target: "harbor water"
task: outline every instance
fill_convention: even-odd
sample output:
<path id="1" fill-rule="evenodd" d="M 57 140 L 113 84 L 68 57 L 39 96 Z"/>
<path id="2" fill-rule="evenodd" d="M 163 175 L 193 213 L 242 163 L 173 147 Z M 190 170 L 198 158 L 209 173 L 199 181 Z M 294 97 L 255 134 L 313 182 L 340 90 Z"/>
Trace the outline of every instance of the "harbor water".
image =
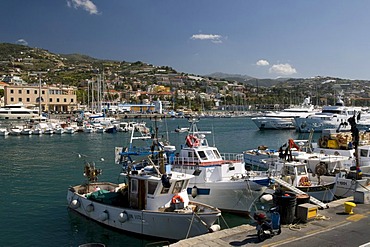
<path id="1" fill-rule="evenodd" d="M 104 227 L 67 209 L 66 193 L 69 186 L 82 183 L 85 179 L 83 175 L 84 160 L 95 161 L 97 168 L 104 170 L 98 181 L 105 181 L 118 182 L 121 167 L 114 164 L 114 146 L 125 146 L 130 138 L 128 133 L 119 132 L 114 134 L 102 133 L 81 133 L 56 135 L 26 136 L 0 136 L 0 171 L 2 193 L 0 207 L 1 222 L 0 227 L 0 246 L 77 246 L 88 243 L 102 243 L 109 247 L 120 246 L 143 246 L 160 240 L 147 238 L 129 233 L 121 232 Z M 221 153 L 232 153 L 240 152 L 263 145 L 276 149 L 290 138 L 307 138 L 307 136 L 301 137 L 293 130 L 265 131 L 259 131 L 250 119 L 245 118 L 204 118 L 197 124 L 200 130 L 209 131 L 213 133 L 207 136 L 210 145 L 216 145 Z M 179 148 L 184 142 L 186 133 L 174 133 L 176 127 L 189 127 L 187 119 L 163 119 L 157 123 L 160 135 L 169 139 L 171 144 Z M 250 222 L 246 217 L 228 214 L 223 214 L 223 218 L 230 227 Z M 154 126 L 154 121 L 147 119 L 147 126 Z"/>

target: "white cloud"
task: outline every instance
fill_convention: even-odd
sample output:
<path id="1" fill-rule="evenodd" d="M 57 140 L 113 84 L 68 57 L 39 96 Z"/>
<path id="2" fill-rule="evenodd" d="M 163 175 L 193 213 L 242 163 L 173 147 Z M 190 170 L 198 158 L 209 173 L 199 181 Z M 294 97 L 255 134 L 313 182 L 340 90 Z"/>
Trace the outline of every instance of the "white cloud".
<path id="1" fill-rule="evenodd" d="M 97 7 L 91 0 L 67 0 L 67 5 L 68 7 L 72 7 L 76 9 L 79 8 L 83 8 L 83 9 L 91 14 L 99 14 Z"/>
<path id="2" fill-rule="evenodd" d="M 28 46 L 28 42 L 26 40 L 22 39 L 18 39 L 16 42 L 16 44 Z"/>
<path id="3" fill-rule="evenodd" d="M 211 42 L 215 43 L 219 44 L 217 43 L 222 43 L 222 37 L 221 35 L 211 34 L 195 34 L 193 35 L 192 35 L 191 39 L 194 40 L 211 40 Z"/>
<path id="4" fill-rule="evenodd" d="M 266 60 L 262 59 L 256 62 L 257 67 L 258 66 L 268 66 L 269 64 L 270 63 Z"/>
<path id="5" fill-rule="evenodd" d="M 286 76 L 289 75 L 296 74 L 297 72 L 295 68 L 294 68 L 289 64 L 275 64 L 269 69 L 269 73 L 273 73 Z"/>

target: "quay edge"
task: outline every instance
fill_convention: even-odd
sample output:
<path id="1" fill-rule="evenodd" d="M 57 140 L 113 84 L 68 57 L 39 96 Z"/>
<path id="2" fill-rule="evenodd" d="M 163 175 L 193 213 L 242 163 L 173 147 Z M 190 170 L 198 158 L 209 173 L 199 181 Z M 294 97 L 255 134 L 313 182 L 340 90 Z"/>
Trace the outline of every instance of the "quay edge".
<path id="1" fill-rule="evenodd" d="M 346 229 L 350 225 L 356 227 L 360 227 L 363 239 L 356 237 L 356 240 L 351 239 L 358 242 L 348 246 L 358 246 L 365 243 L 369 243 L 370 239 L 367 238 L 368 230 L 368 225 L 370 213 L 370 204 L 357 204 L 353 210 L 354 214 L 350 215 L 345 213 L 344 202 L 353 202 L 353 196 L 341 199 L 328 203 L 330 208 L 319 210 L 316 218 L 312 219 L 307 222 L 299 222 L 295 224 L 286 225 L 282 225 L 282 233 L 266 240 L 262 242 L 259 242 L 254 225 L 242 225 L 228 229 L 224 229 L 217 232 L 210 233 L 192 238 L 184 239 L 170 245 L 172 247 L 208 246 L 297 246 L 303 242 L 314 241 L 318 241 L 321 239 L 317 235 L 325 232 L 329 232 L 342 227 Z M 345 233 L 341 234 L 336 234 L 331 241 L 338 243 L 348 243 L 352 237 Z M 328 246 L 328 243 L 322 242 L 319 246 Z"/>

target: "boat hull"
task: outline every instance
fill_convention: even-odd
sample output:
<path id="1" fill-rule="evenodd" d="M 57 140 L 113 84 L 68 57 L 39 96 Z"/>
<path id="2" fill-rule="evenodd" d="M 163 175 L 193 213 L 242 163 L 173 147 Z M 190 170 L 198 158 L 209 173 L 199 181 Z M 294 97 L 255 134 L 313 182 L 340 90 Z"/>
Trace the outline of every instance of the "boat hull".
<path id="1" fill-rule="evenodd" d="M 209 232 L 209 228 L 214 224 L 221 214 L 219 210 L 217 210 L 196 213 L 191 210 L 182 209 L 182 212 L 177 211 L 173 212 L 146 210 L 136 210 L 129 208 L 110 205 L 95 201 L 86 198 L 85 194 L 80 194 L 76 192 L 74 188 L 69 188 L 67 195 L 68 208 L 88 218 L 116 229 L 159 238 L 175 240 L 179 240 L 204 234 Z"/>
<path id="2" fill-rule="evenodd" d="M 239 180 L 231 182 L 227 181 L 228 182 L 219 181 L 216 183 L 201 183 L 190 180 L 187 191 L 190 199 L 194 201 L 216 206 L 218 208 L 224 212 L 228 212 L 240 214 L 248 214 L 255 202 L 265 191 L 270 180 L 267 177 L 259 180 L 260 184 L 251 180 Z"/>
<path id="3" fill-rule="evenodd" d="M 321 201 L 324 202 L 329 202 L 333 200 L 336 192 L 336 182 L 331 182 L 329 183 L 324 184 L 326 185 L 322 185 L 302 186 L 297 186 L 298 189 Z"/>
<path id="4" fill-rule="evenodd" d="M 271 129 L 277 130 L 278 129 L 294 129 L 295 127 L 293 120 L 293 118 L 288 118 L 270 117 L 258 117 L 250 119 L 254 122 L 254 123 L 260 130 Z"/>

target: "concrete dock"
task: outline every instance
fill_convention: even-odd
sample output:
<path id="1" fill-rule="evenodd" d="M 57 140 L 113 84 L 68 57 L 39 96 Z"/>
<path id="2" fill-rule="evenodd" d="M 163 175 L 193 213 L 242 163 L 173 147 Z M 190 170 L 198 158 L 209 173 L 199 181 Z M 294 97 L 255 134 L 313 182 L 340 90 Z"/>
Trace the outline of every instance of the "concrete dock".
<path id="1" fill-rule="evenodd" d="M 262 242 L 259 241 L 256 232 L 255 226 L 251 225 L 243 225 L 196 237 L 183 240 L 170 245 L 172 247 L 180 247 L 197 246 L 201 247 L 232 246 L 302 246 L 306 245 L 313 246 L 344 246 L 348 247 L 355 246 L 370 246 L 370 235 L 369 231 L 370 227 L 370 204 L 357 204 L 353 209 L 354 214 L 349 214 L 345 211 L 344 202 L 353 202 L 353 197 L 343 199 L 337 200 L 329 203 L 329 208 L 318 210 L 317 216 L 305 222 L 298 222 L 288 225 L 282 225 L 282 231 L 280 235 L 276 235 Z"/>

